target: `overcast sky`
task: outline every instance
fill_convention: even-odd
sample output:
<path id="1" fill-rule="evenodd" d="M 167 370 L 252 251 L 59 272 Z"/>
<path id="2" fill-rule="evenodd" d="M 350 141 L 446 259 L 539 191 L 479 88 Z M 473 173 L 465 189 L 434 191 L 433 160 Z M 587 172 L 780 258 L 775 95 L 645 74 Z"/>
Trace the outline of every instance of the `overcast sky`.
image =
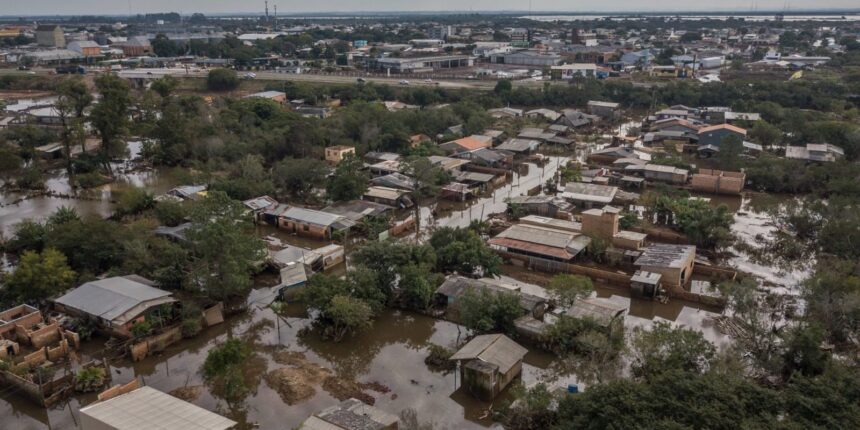
<path id="1" fill-rule="evenodd" d="M 79 14 L 117 14 L 163 12 L 176 12 L 187 14 L 195 12 L 212 13 L 251 12 L 263 12 L 264 0 L 0 0 L 0 15 Z M 664 11 L 725 10 L 751 11 L 754 7 L 759 10 L 783 10 L 787 3 L 791 10 L 833 8 L 860 8 L 860 2 L 852 0 L 726 0 L 719 2 L 679 0 L 613 0 L 598 2 L 574 2 L 570 0 L 531 0 L 531 9 L 535 11 L 651 11 L 655 10 Z M 283 0 L 270 0 L 270 11 L 275 3 L 281 13 L 371 11 L 452 11 L 529 10 L 528 0 L 429 0 L 418 1 L 388 0 L 317 0 L 313 1 Z"/>

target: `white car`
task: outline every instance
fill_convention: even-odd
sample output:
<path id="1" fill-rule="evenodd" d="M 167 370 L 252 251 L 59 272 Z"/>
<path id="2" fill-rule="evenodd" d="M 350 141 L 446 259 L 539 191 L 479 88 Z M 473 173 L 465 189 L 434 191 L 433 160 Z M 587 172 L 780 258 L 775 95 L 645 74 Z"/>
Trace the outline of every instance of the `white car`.
<path id="1" fill-rule="evenodd" d="M 403 80 L 399 81 L 399 84 L 402 85 L 406 86 L 410 85 L 410 82 L 407 80 Z"/>
<path id="2" fill-rule="evenodd" d="M 246 73 L 244 76 L 245 79 L 252 79 L 256 78 L 257 75 L 255 73 L 249 72 L 250 73 Z"/>

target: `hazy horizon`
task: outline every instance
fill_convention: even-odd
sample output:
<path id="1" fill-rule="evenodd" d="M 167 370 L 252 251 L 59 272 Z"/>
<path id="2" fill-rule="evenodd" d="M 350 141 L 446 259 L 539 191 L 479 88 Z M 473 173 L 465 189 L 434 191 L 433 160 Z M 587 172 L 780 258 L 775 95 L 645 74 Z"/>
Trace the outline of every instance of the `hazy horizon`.
<path id="1" fill-rule="evenodd" d="M 721 3 L 720 7 L 704 4 L 693 8 L 688 1 L 674 0 L 657 2 L 637 0 L 622 0 L 603 2 L 600 9 L 571 6 L 571 2 L 562 0 L 495 0 L 477 0 L 463 1 L 441 0 L 432 2 L 404 4 L 394 0 L 320 0 L 297 5 L 293 2 L 269 0 L 269 9 L 272 14 L 277 4 L 279 15 L 314 13 L 420 12 L 457 13 L 474 11 L 487 12 L 539 12 L 592 13 L 633 13 L 637 12 L 672 13 L 718 12 L 747 13 L 770 11 L 800 12 L 814 10 L 856 10 L 860 8 L 856 0 L 793 0 L 748 0 L 744 1 L 730 0 Z M 162 0 L 132 1 L 121 2 L 102 0 L 37 0 L 30 2 L 14 0 L 0 0 L 0 16 L 68 15 L 125 15 L 175 12 L 186 14 L 198 12 L 206 14 L 241 14 L 264 13 L 264 1 L 216 0 L 184 0 L 178 7 L 176 1 Z"/>

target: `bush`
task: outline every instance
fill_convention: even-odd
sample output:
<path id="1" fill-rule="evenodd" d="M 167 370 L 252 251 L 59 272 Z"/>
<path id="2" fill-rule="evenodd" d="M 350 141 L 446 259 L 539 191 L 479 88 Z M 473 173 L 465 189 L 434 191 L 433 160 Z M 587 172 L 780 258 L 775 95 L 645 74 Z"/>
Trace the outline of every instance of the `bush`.
<path id="1" fill-rule="evenodd" d="M 148 321 L 143 321 L 134 324 L 131 328 L 132 335 L 136 338 L 145 336 L 149 334 L 152 330 L 152 324 Z"/>
<path id="2" fill-rule="evenodd" d="M 106 372 L 104 368 L 100 367 L 89 367 L 79 370 L 75 376 L 75 390 L 79 392 L 99 392 L 106 382 Z"/>
<path id="3" fill-rule="evenodd" d="M 154 195 L 142 188 L 133 187 L 121 195 L 116 207 L 116 213 L 121 216 L 138 214 L 153 207 L 155 204 Z"/>
<path id="4" fill-rule="evenodd" d="M 90 172 L 88 173 L 84 173 L 76 176 L 77 185 L 83 188 L 93 188 L 105 184 L 110 180 L 98 172 Z"/>
<path id="5" fill-rule="evenodd" d="M 221 68 L 220 68 L 209 71 L 207 78 L 207 89 L 214 91 L 228 91 L 236 89 L 239 85 L 240 81 L 235 70 Z"/>
<path id="6" fill-rule="evenodd" d="M 174 227 L 184 222 L 188 214 L 184 205 L 179 202 L 166 200 L 158 202 L 155 207 L 155 216 L 162 225 Z"/>
<path id="7" fill-rule="evenodd" d="M 444 371 L 450 371 L 455 369 L 456 363 L 450 360 L 455 351 L 437 344 L 431 344 L 428 346 L 429 354 L 424 361 L 427 366 L 433 369 Z"/>

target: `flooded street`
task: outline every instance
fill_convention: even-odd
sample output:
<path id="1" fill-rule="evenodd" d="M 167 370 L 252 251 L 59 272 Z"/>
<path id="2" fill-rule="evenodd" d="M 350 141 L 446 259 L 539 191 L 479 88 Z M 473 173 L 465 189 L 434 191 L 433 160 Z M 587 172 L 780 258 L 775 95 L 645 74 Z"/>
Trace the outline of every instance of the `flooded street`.
<path id="1" fill-rule="evenodd" d="M 310 415 L 337 402 L 347 392 L 374 401 L 376 406 L 395 414 L 407 408 L 415 408 L 421 421 L 431 421 L 439 428 L 458 429 L 485 428 L 491 425 L 489 406 L 461 390 L 456 372 L 435 371 L 423 363 L 431 343 L 453 348 L 467 333 L 456 324 L 417 314 L 388 310 L 379 315 L 371 329 L 341 343 L 327 342 L 310 329 L 310 322 L 300 305 L 291 304 L 280 317 L 268 308 L 253 307 L 248 313 L 230 318 L 224 324 L 207 329 L 198 337 L 175 344 L 162 353 L 134 364 L 127 359 L 111 363 L 112 384 L 122 384 L 139 377 L 146 384 L 166 392 L 182 389 L 200 392 L 191 402 L 240 422 L 240 428 L 294 428 Z M 29 198 L 11 193 L 1 195 L 0 224 L 8 237 L 16 223 L 28 218 L 43 219 L 62 206 L 73 207 L 83 216 L 109 216 L 118 197 L 131 187 L 143 187 L 157 195 L 183 183 L 181 171 L 168 169 L 138 171 L 121 164 L 117 182 L 78 193 L 79 199 L 43 195 Z M 559 168 L 575 156 L 549 156 L 546 164 L 522 163 L 507 182 L 467 202 L 435 200 L 420 206 L 422 240 L 437 227 L 466 227 L 474 220 L 486 220 L 492 214 L 506 211 L 505 198 L 527 194 L 557 174 Z M 664 303 L 632 298 L 627 290 L 597 284 L 595 295 L 629 308 L 624 322 L 628 337 L 636 327 L 648 327 L 661 320 L 701 331 L 706 338 L 720 348 L 731 341 L 713 325 L 713 318 L 721 315 L 718 309 L 679 300 Z M 209 350 L 232 336 L 252 342 L 254 353 L 243 368 L 250 391 L 243 401 L 231 404 L 220 398 L 217 390 L 204 384 L 200 369 Z M 7 389 L 0 391 L 0 420 L 2 429 L 79 429 L 78 410 L 95 399 L 91 394 L 73 397 L 68 403 L 45 411 Z M 735 215 L 733 231 L 742 241 L 753 243 L 757 235 L 767 235 L 776 228 L 770 224 L 766 209 L 783 201 L 753 192 L 740 197 L 704 195 L 714 204 L 726 204 Z M 291 402 L 273 385 L 272 372 L 285 368 L 284 354 L 316 368 L 323 376 L 311 382 L 312 393 L 304 400 Z M 554 356 L 532 349 L 525 359 L 522 378 L 527 385 L 546 380 L 554 388 L 572 383 L 588 386 Z M 805 274 L 801 271 L 788 273 L 756 263 L 745 252 L 734 249 L 726 264 L 785 288 L 793 288 Z M 331 242 L 299 237 L 263 224 L 256 231 L 261 237 L 272 236 L 291 245 L 314 249 Z M 552 276 L 507 265 L 502 268 L 504 274 L 520 281 L 545 285 Z M 51 194 L 73 195 L 64 171 L 55 171 L 46 184 Z M 81 362 L 104 357 L 104 338 L 87 341 L 79 352 Z M 347 263 L 336 267 L 329 273 L 344 274 L 348 263 L 352 243 L 347 243 Z M 265 275 L 256 282 L 261 286 L 274 281 Z M 132 159 L 140 149 L 140 144 L 131 146 Z M 496 403 L 511 395 L 507 391 Z M 611 364 L 622 369 L 624 364 Z"/>

